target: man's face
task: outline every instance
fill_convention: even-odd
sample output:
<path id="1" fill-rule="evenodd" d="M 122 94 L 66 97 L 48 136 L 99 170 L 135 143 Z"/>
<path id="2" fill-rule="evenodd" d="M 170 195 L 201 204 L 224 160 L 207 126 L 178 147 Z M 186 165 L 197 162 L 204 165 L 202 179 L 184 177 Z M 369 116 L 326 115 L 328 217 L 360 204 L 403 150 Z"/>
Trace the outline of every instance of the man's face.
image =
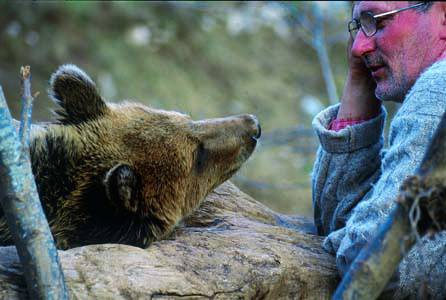
<path id="1" fill-rule="evenodd" d="M 444 49 L 444 40 L 439 39 L 441 20 L 434 4 L 427 12 L 421 12 L 416 9 L 409 9 L 378 20 L 376 34 L 371 37 L 365 36 L 363 32 L 359 31 L 352 45 L 352 55 L 360 57 L 368 68 L 377 84 L 375 95 L 382 100 L 390 100 L 402 102 L 406 94 L 424 69 L 428 67 L 438 60 Z M 409 2 L 377 1 L 361 1 L 355 5 L 352 17 L 358 19 L 362 11 L 370 12 L 374 15 L 410 6 Z"/>

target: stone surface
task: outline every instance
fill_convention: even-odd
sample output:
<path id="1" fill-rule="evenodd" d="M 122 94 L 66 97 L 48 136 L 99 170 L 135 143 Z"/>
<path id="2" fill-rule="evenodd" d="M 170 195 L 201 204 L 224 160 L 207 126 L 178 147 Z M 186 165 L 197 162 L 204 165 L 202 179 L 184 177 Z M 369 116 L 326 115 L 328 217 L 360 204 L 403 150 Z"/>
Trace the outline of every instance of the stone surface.
<path id="1" fill-rule="evenodd" d="M 311 234 L 313 228 L 311 222 L 302 217 L 282 215 L 274 212 L 240 191 L 228 181 L 218 188 L 206 198 L 199 210 L 187 218 L 169 238 L 152 244 L 147 250 L 124 245 L 108 244 L 87 246 L 59 252 L 71 298 L 78 299 L 328 299 L 336 287 L 338 280 L 333 257 L 324 252 L 321 247 L 322 238 Z M 26 289 L 19 261 L 14 247 L 1 247 L 0 252 L 0 299 L 19 299 L 26 298 Z"/>

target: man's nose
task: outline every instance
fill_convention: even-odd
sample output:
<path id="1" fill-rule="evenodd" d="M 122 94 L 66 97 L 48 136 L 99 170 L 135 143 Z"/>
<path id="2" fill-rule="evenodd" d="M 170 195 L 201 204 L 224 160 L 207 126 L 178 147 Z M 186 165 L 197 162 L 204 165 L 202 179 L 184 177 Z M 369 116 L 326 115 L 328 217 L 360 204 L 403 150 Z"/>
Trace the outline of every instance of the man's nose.
<path id="1" fill-rule="evenodd" d="M 375 38 L 374 36 L 370 37 L 366 36 L 362 30 L 359 30 L 358 34 L 357 34 L 353 43 L 351 51 L 352 51 L 352 55 L 356 57 L 362 57 L 369 53 L 369 52 L 373 52 L 376 48 L 375 42 Z"/>

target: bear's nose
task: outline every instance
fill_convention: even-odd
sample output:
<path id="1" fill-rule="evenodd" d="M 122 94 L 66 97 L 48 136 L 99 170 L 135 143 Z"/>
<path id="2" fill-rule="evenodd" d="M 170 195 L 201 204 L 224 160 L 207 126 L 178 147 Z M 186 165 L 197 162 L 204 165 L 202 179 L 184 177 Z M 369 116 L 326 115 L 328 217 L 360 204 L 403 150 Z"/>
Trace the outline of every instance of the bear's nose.
<path id="1" fill-rule="evenodd" d="M 254 138 L 258 139 L 259 138 L 261 137 L 261 127 L 259 122 L 256 117 L 255 119 L 254 117 L 256 128 L 256 135 L 255 133 Z"/>
<path id="2" fill-rule="evenodd" d="M 253 115 L 246 115 L 246 118 L 250 125 L 252 130 L 252 137 L 256 139 L 260 138 L 261 134 L 261 127 L 259 122 L 257 118 Z"/>
<path id="3" fill-rule="evenodd" d="M 256 124 L 258 125 L 258 132 L 256 136 L 255 135 L 255 139 L 256 137 L 257 139 L 261 137 L 261 128 L 260 123 Z"/>

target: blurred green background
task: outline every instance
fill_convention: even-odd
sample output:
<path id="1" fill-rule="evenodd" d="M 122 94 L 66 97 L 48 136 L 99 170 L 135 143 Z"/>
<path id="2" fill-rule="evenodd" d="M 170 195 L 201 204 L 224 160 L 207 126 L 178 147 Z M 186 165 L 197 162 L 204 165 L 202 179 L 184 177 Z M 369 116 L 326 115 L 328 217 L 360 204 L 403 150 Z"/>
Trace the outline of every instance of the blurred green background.
<path id="1" fill-rule="evenodd" d="M 65 63 L 74 63 L 86 71 L 98 85 L 103 96 L 109 101 L 134 100 L 154 107 L 179 111 L 189 114 L 195 119 L 209 118 L 244 113 L 256 114 L 261 123 L 264 134 L 257 150 L 241 171 L 232 180 L 244 191 L 273 209 L 285 213 L 311 216 L 311 192 L 310 177 L 317 144 L 311 128 L 311 120 L 315 114 L 330 103 L 330 88 L 332 103 L 338 99 L 332 95 L 341 93 L 346 70 L 346 25 L 350 12 L 350 4 L 346 2 L 99 2 L 7 2 L 0 2 L 0 81 L 14 116 L 18 119 L 20 107 L 19 96 L 20 90 L 18 73 L 21 65 L 31 65 L 33 90 L 41 93 L 35 102 L 34 121 L 49 120 L 54 106 L 47 97 L 48 79 L 58 66 Z"/>

